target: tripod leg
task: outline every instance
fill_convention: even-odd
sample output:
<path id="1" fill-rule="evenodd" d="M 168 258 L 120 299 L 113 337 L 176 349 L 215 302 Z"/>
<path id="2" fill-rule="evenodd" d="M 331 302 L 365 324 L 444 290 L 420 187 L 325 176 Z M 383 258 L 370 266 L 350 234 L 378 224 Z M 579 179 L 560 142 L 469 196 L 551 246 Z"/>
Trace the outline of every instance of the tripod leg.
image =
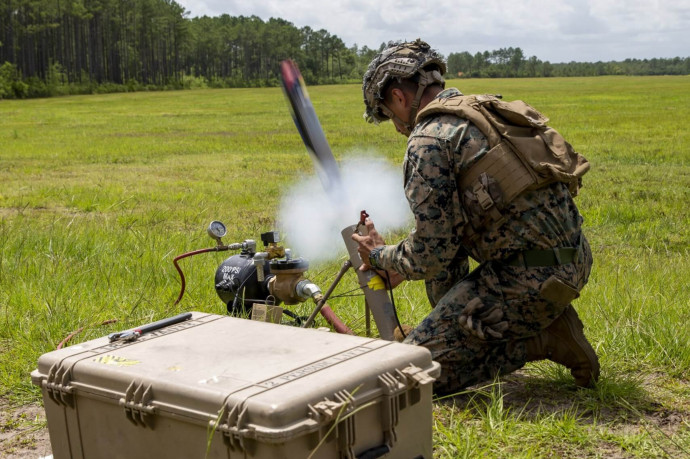
<path id="1" fill-rule="evenodd" d="M 333 282 L 326 292 L 317 302 L 316 306 L 311 314 L 301 327 L 306 328 L 310 326 L 313 322 L 316 316 L 321 310 L 341 279 L 345 273 L 352 265 L 351 261 L 347 259 L 343 264 L 341 268 Z"/>

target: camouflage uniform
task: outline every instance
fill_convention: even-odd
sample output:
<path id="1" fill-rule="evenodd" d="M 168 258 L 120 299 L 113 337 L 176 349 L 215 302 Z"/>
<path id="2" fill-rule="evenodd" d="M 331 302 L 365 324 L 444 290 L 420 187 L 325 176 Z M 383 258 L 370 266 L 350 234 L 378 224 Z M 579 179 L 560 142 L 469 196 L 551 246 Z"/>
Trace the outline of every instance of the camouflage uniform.
<path id="1" fill-rule="evenodd" d="M 582 219 L 565 183 L 555 183 L 537 190 L 523 192 L 507 206 L 505 223 L 491 227 L 470 240 L 465 231 L 468 220 L 473 217 L 471 208 L 462 209 L 455 179 L 490 150 L 487 139 L 472 123 L 453 115 L 441 114 L 427 117 L 415 126 L 409 138 L 404 163 L 405 193 L 415 218 L 416 227 L 405 240 L 382 249 L 378 263 L 381 268 L 394 270 L 411 280 L 425 280 L 428 297 L 434 309 L 406 338 L 405 343 L 421 345 L 431 350 L 434 359 L 442 365 L 442 373 L 434 388 L 439 393 L 449 393 L 522 367 L 526 362 L 525 340 L 541 331 L 565 310 L 567 303 L 548 301 L 539 294 L 544 281 L 554 275 L 580 291 L 587 281 L 592 262 L 589 246 L 581 231 Z M 555 266 L 526 267 L 509 265 L 503 262 L 511 255 L 524 250 L 541 249 L 549 250 L 557 247 L 580 247 L 574 262 Z M 500 310 L 501 338 L 482 333 L 474 333 L 460 322 L 463 313 L 476 321 Z M 481 264 L 468 275 L 468 255 Z M 450 97 L 460 93 L 455 89 L 447 89 L 436 97 Z"/>

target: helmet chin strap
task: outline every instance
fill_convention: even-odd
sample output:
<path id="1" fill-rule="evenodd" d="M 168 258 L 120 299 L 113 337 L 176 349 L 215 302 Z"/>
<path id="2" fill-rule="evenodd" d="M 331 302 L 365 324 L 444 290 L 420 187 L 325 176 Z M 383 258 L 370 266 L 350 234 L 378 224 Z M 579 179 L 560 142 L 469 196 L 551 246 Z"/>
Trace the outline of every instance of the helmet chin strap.
<path id="1" fill-rule="evenodd" d="M 403 134 L 409 137 L 413 128 L 416 124 L 416 118 L 424 91 L 430 84 L 439 83 L 443 86 L 445 86 L 445 81 L 438 71 L 434 70 L 429 72 L 421 69 L 418 72 L 420 75 L 417 91 L 410 107 L 409 117 L 407 122 L 402 121 L 394 115 L 392 118 L 402 125 L 404 128 Z"/>
<path id="2" fill-rule="evenodd" d="M 395 123 L 395 124 L 403 126 L 404 130 L 400 132 L 409 137 L 411 133 L 412 129 L 412 125 L 408 122 L 404 121 L 398 117 L 387 107 L 382 103 L 379 108 L 382 113 L 387 117 Z"/>
<path id="3" fill-rule="evenodd" d="M 414 126 L 413 122 L 414 118 L 417 115 L 413 115 L 411 111 L 410 113 L 409 122 L 405 122 L 400 119 L 396 117 L 394 118 L 397 123 L 403 127 L 400 131 L 403 134 L 408 137 L 409 137 L 411 133 Z"/>
<path id="4" fill-rule="evenodd" d="M 416 116 L 418 112 L 421 99 L 423 95 L 424 91 L 429 83 L 429 81 L 426 77 L 426 72 L 420 70 L 420 74 L 422 74 L 422 77 L 419 82 L 417 91 L 413 100 L 410 107 L 410 112 L 408 120 L 408 125 L 405 127 L 409 127 L 411 133 L 412 128 L 416 123 Z"/>

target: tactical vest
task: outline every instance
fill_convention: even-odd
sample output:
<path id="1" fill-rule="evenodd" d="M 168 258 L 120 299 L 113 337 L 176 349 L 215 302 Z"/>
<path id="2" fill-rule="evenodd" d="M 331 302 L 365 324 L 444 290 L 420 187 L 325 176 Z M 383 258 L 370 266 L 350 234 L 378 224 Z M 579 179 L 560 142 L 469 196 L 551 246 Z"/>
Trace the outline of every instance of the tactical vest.
<path id="1" fill-rule="evenodd" d="M 548 119 L 532 107 L 520 100 L 505 102 L 492 95 L 459 95 L 447 98 L 435 99 L 423 108 L 417 115 L 417 122 L 432 114 L 452 114 L 470 121 L 487 137 L 490 149 L 483 157 L 456 177 L 459 195 L 472 230 L 467 234 L 470 238 L 478 236 L 479 232 L 490 226 L 498 228 L 504 221 L 503 210 L 514 198 L 526 190 L 537 189 L 558 181 L 567 184 L 572 195 L 576 196 L 581 184 L 581 178 L 590 168 L 588 161 L 574 150 L 557 131 L 547 126 Z"/>

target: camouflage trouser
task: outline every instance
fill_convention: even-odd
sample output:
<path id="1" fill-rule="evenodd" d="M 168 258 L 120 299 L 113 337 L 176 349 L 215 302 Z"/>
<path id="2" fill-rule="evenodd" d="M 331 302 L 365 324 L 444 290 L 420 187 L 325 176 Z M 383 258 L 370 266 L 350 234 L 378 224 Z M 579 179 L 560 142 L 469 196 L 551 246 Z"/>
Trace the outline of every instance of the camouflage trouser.
<path id="1" fill-rule="evenodd" d="M 540 296 L 540 288 L 543 282 L 551 276 L 555 275 L 576 287 L 578 291 L 586 284 L 592 263 L 591 252 L 585 238 L 577 262 L 553 267 L 514 267 L 492 262 L 482 264 L 459 282 L 450 288 L 423 322 L 407 336 L 404 342 L 424 346 L 431 351 L 433 359 L 441 364 L 442 374 L 433 386 L 436 394 L 449 394 L 471 385 L 492 379 L 497 375 L 512 372 L 522 367 L 526 362 L 525 340 L 546 327 L 563 312 L 568 303 L 551 303 Z M 460 325 L 459 318 L 467 304 L 477 297 L 483 305 L 475 312 L 480 313 L 498 305 L 503 311 L 503 320 L 508 321 L 508 329 L 504 331 L 502 340 L 487 335 L 482 340 Z"/>

